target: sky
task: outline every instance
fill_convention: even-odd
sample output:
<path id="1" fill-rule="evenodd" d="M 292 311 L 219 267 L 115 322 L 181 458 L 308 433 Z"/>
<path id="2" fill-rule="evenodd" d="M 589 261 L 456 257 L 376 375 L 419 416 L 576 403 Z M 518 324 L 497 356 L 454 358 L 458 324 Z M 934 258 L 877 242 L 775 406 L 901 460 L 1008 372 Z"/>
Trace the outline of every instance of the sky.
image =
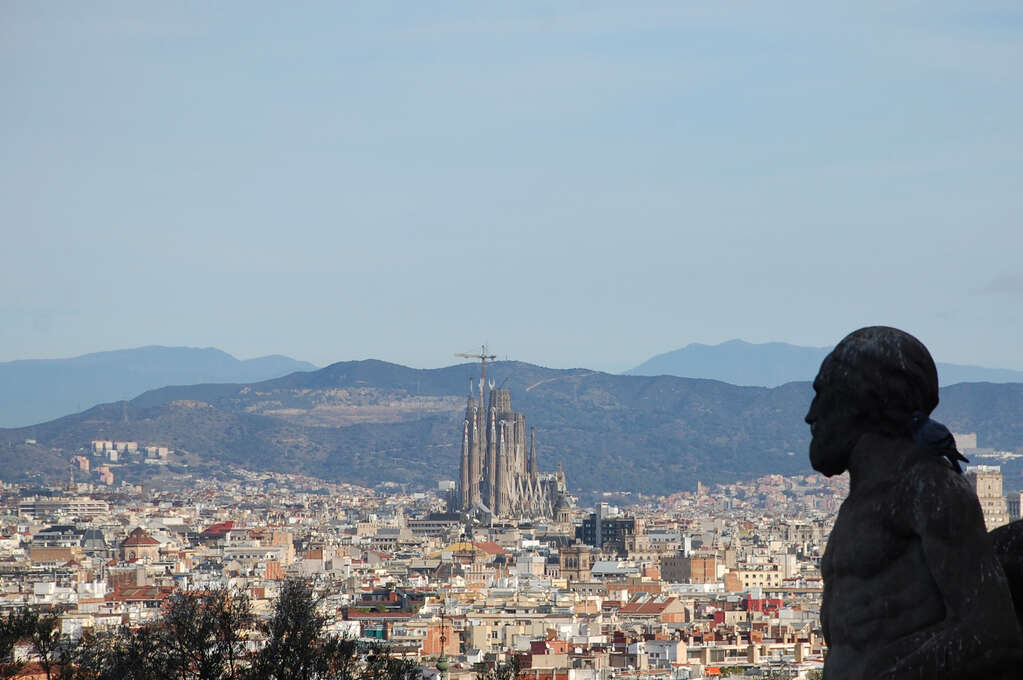
<path id="1" fill-rule="evenodd" d="M 828 347 L 860 325 L 893 324 L 919 336 L 939 361 L 1023 369 L 1023 167 L 1023 7 L 1017 2 L 565 2 L 295 3 L 259 2 L 89 3 L 8 1 L 0 6 L 0 361 L 59 357 L 142 345 L 215 346 L 243 359 L 277 352 L 319 364 L 372 357 L 418 367 L 447 366 L 485 342 L 497 356 L 550 366 L 620 371 L 690 342 L 716 343 L 735 338 Z"/>

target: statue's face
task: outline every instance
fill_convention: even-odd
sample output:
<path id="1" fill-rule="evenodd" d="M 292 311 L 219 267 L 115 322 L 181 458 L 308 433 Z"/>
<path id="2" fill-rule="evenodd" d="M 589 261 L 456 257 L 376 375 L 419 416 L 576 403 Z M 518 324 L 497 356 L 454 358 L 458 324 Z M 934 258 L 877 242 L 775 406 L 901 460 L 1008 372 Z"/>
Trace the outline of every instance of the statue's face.
<path id="1" fill-rule="evenodd" d="M 839 390 L 832 379 L 833 367 L 826 358 L 813 384 L 815 395 L 805 419 L 811 429 L 810 460 L 813 468 L 828 477 L 842 473 L 847 469 L 850 455 L 859 437 L 859 429 L 855 425 L 855 418 L 851 403 L 844 403 Z"/>

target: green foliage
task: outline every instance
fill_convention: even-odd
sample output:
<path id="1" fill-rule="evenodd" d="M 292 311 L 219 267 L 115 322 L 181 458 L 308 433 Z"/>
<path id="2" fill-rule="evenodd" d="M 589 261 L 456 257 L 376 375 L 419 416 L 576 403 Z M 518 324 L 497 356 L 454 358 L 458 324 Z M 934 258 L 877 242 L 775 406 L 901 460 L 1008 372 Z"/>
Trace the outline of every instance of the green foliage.
<path id="1" fill-rule="evenodd" d="M 10 677 L 16 674 L 20 669 L 21 664 L 13 663 L 13 652 L 15 644 L 20 640 L 26 637 L 31 626 L 27 617 L 35 615 L 27 610 L 22 610 L 0 617 L 0 678 Z"/>
<path id="2" fill-rule="evenodd" d="M 283 586 L 272 617 L 260 626 L 266 642 L 253 661 L 252 666 L 246 677 L 252 680 L 307 680 L 328 679 L 347 680 L 357 675 L 357 646 L 356 641 L 323 635 L 327 620 L 317 610 L 318 601 L 310 587 L 302 581 L 288 581 Z"/>
<path id="3" fill-rule="evenodd" d="M 423 371 L 377 362 L 349 362 L 256 385 L 197 385 L 156 390 L 128 402 L 101 406 L 28 429 L 8 430 L 0 448 L 0 468 L 10 477 L 34 472 L 63 477 L 67 456 L 48 452 L 51 445 L 72 451 L 94 439 L 101 427 L 108 438 L 160 441 L 202 457 L 202 464 L 222 468 L 225 463 L 262 471 L 296 472 L 372 485 L 383 481 L 424 482 L 457 472 L 462 406 L 430 410 L 409 407 L 413 396 L 464 403 L 465 378 L 477 370 L 466 365 Z M 809 431 L 802 419 L 813 394 L 808 383 L 791 383 L 773 389 L 735 386 L 711 380 L 618 375 L 582 370 L 552 370 L 517 362 L 494 362 L 490 375 L 511 390 L 514 407 L 536 426 L 541 468 L 549 472 L 558 460 L 563 461 L 571 489 L 616 489 L 665 494 L 694 487 L 697 478 L 710 485 L 774 474 L 805 474 Z M 936 416 L 956 432 L 983 431 L 988 444 L 1009 451 L 1023 445 L 1023 386 L 974 383 L 946 387 Z M 344 417 L 372 404 L 381 422 L 358 422 Z M 1007 461 L 1002 467 L 1007 479 L 1023 470 L 1023 461 Z M 322 421 L 318 408 L 325 405 L 337 410 L 339 421 Z M 47 447 L 23 447 L 25 437 L 38 437 Z M 388 451 L 388 465 L 380 465 L 380 451 Z M 289 441 L 285 457 L 281 455 L 280 441 Z"/>
<path id="4" fill-rule="evenodd" d="M 28 638 L 47 673 L 59 671 L 60 680 L 420 680 L 421 671 L 414 662 L 394 657 L 381 647 L 363 648 L 355 641 L 326 633 L 327 618 L 318 612 L 319 601 L 310 587 L 302 582 L 286 581 L 269 619 L 258 623 L 253 616 L 249 601 L 244 595 L 224 589 L 199 593 L 193 592 L 177 593 L 169 599 L 160 621 L 135 629 L 124 627 L 112 634 L 86 635 L 76 645 L 60 639 L 57 615 L 40 615 L 26 609 L 0 621 L 0 660 L 9 655 L 15 641 Z M 253 653 L 248 643 L 259 638 L 266 643 Z M 13 675 L 18 670 L 12 663 L 1 666 Z"/>
<path id="5" fill-rule="evenodd" d="M 59 629 L 59 616 L 53 612 L 40 613 L 34 610 L 24 609 L 13 613 L 6 617 L 0 619 L 0 671 L 0 677 L 11 677 L 18 673 L 22 664 L 13 662 L 12 655 L 14 646 L 18 641 L 25 640 L 30 644 L 33 657 L 43 670 L 48 680 L 53 677 L 53 673 L 58 669 L 64 656 L 64 652 Z"/>
<path id="6" fill-rule="evenodd" d="M 167 670 L 180 680 L 226 680 L 238 677 L 239 663 L 243 655 L 243 630 L 252 624 L 250 605 L 246 596 L 223 589 L 207 593 L 177 593 L 171 598 L 161 624 L 165 646 Z"/>
<path id="7" fill-rule="evenodd" d="M 790 680 L 795 677 L 796 673 L 789 669 L 772 669 L 764 676 L 766 680 Z"/>
<path id="8" fill-rule="evenodd" d="M 72 677 L 78 680 L 113 680 L 119 678 L 126 680 L 162 680 L 168 677 L 169 661 L 169 652 L 163 630 L 156 626 L 147 626 L 134 630 L 124 627 L 114 636 L 85 636 L 73 651 L 70 660 L 73 666 Z"/>
<path id="9" fill-rule="evenodd" d="M 410 660 L 391 656 L 385 650 L 375 646 L 370 651 L 366 658 L 365 666 L 355 680 L 421 680 L 421 671 L 416 663 Z M 340 678 L 337 680 L 348 680 Z"/>
<path id="10" fill-rule="evenodd" d="M 484 663 L 477 664 L 474 668 L 476 675 L 476 680 L 519 680 L 521 668 L 518 657 L 512 656 L 510 660 L 506 662 L 499 662 L 490 667 Z"/>

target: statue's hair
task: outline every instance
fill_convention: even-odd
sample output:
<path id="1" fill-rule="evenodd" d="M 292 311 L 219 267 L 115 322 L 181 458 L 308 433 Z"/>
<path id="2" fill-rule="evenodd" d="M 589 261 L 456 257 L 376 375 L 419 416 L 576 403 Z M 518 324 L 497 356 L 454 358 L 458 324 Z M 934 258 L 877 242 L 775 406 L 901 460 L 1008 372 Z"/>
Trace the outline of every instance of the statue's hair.
<path id="1" fill-rule="evenodd" d="M 860 328 L 846 336 L 825 359 L 821 366 L 820 377 L 830 388 L 836 390 L 856 415 L 856 419 L 865 430 L 893 436 L 908 435 L 913 412 L 919 412 L 928 417 L 940 400 L 936 366 L 928 350 L 916 337 L 898 329 L 881 326 Z"/>

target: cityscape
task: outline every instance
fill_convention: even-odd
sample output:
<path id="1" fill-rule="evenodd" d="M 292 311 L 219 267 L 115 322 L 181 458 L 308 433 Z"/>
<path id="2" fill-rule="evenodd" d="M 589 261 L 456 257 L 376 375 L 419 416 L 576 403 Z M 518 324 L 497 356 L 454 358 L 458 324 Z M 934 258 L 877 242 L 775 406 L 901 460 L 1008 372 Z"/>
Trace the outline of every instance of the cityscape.
<path id="1" fill-rule="evenodd" d="M 1023 677 L 1023 167 L 1023 5 L 1002 0 L 780 4 L 661 0 L 561 2 L 95 2 L 0 2 L 0 608 L 0 680 L 1017 680 Z"/>
<path id="2" fill-rule="evenodd" d="M 257 617 L 269 615 L 285 584 L 301 581 L 313 591 L 328 634 L 372 644 L 409 663 L 424 677 L 470 678 L 512 666 L 520 678 L 541 680 L 678 679 L 740 674 L 749 677 L 818 678 L 827 652 L 821 629 L 822 554 L 849 483 L 846 477 L 766 475 L 743 483 L 705 485 L 666 496 L 605 492 L 586 504 L 572 495 L 560 463 L 555 474 L 539 474 L 534 432 L 527 440 L 525 417 L 511 409 L 513 394 L 486 381 L 484 361 L 476 395 L 467 398 L 460 441 L 460 465 L 432 489 L 413 491 L 392 481 L 372 488 L 296 474 L 256 472 L 238 467 L 222 480 L 185 475 L 163 489 L 114 479 L 119 463 L 132 459 L 163 468 L 179 454 L 168 446 L 134 441 L 96 440 L 69 458 L 69 479 L 58 485 L 3 482 L 0 488 L 0 613 L 30 609 L 51 614 L 59 638 L 70 646 L 92 637 L 158 624 L 176 593 L 228 591 L 249 601 Z M 1023 492 L 1004 493 L 999 465 L 968 466 L 966 476 L 979 498 L 989 530 L 1019 519 Z M 29 638 L 13 642 L 12 658 L 29 678 L 38 652 Z M 982 454 L 975 433 L 955 434 L 957 449 L 970 455 Z M 258 649 L 255 626 L 241 648 Z"/>

